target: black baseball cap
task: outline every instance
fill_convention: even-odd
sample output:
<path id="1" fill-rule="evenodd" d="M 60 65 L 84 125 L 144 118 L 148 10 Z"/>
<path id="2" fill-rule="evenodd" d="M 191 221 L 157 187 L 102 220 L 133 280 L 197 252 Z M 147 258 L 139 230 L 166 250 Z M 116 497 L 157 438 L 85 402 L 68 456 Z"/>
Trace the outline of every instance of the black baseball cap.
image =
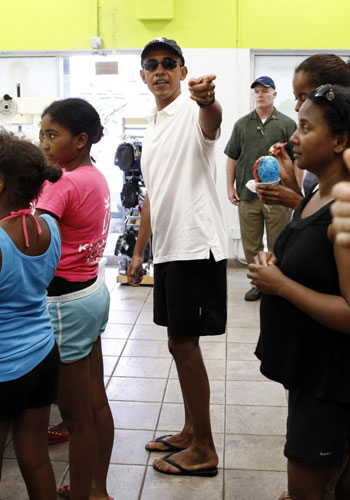
<path id="1" fill-rule="evenodd" d="M 141 64 L 149 51 L 157 47 L 165 47 L 170 49 L 180 57 L 181 65 L 184 66 L 185 62 L 183 54 L 181 49 L 175 40 L 162 37 L 159 37 L 147 43 L 144 48 L 141 54 Z"/>
<path id="2" fill-rule="evenodd" d="M 256 86 L 254 85 L 260 84 L 267 88 L 270 87 L 271 87 L 274 89 L 276 89 L 275 83 L 274 82 L 270 77 L 266 76 L 262 76 L 253 81 L 251 88 L 253 88 Z"/>

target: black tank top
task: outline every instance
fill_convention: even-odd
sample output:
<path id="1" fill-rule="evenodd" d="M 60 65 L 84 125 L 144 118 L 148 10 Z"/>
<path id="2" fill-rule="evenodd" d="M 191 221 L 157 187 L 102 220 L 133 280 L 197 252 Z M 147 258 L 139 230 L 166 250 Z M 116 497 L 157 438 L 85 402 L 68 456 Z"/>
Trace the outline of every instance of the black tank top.
<path id="1" fill-rule="evenodd" d="M 278 296 L 263 294 L 260 311 L 261 319 L 261 331 L 255 355 L 261 360 L 261 372 L 270 379 L 280 382 L 288 389 L 295 388 L 307 391 L 319 398 L 350 402 L 350 336 L 322 325 L 286 300 Z M 309 288 L 324 294 L 341 295 L 335 258 L 332 245 L 327 236 L 328 227 L 331 222 L 330 203 L 309 217 L 300 219 L 301 211 L 314 194 L 310 194 L 300 205 L 296 211 L 292 220 L 280 234 L 275 243 L 274 252 L 278 260 L 277 265 L 285 275 Z"/>

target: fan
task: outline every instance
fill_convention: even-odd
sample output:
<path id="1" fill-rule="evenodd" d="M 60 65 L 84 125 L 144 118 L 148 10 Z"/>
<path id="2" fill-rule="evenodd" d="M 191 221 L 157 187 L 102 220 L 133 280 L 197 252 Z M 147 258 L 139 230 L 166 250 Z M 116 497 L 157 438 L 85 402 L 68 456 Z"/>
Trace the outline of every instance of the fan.
<path id="1" fill-rule="evenodd" d="M 5 94 L 0 102 L 0 114 L 4 115 L 5 116 L 13 116 L 17 111 L 17 106 L 16 104 L 11 97 L 7 94 Z"/>

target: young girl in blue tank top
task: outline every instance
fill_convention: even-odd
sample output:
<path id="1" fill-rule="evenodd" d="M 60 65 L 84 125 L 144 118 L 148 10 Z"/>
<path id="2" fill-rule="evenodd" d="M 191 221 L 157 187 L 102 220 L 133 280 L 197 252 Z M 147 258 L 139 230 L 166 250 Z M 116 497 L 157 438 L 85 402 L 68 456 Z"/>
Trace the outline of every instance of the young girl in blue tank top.
<path id="1" fill-rule="evenodd" d="M 38 195 L 45 180 L 56 182 L 62 175 L 60 167 L 48 166 L 44 156 L 37 147 L 0 129 L 0 471 L 8 433 L 11 426 L 15 453 L 27 488 L 29 500 L 56 499 L 55 479 L 48 454 L 46 429 L 48 424 L 50 405 L 57 397 L 59 356 L 46 306 L 46 288 L 53 277 L 60 257 L 61 242 L 59 229 L 55 220 L 48 215 L 37 217 L 33 215 L 32 202 Z"/>

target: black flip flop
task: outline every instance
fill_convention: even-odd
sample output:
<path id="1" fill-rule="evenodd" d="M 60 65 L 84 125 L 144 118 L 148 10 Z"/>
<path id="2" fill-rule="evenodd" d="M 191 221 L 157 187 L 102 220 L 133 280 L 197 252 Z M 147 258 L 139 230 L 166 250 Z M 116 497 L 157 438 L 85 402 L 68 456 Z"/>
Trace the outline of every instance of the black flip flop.
<path id="1" fill-rule="evenodd" d="M 207 468 L 194 470 L 189 470 L 184 468 L 169 457 L 174 454 L 170 454 L 163 458 L 163 460 L 177 468 L 180 472 L 175 472 L 167 471 L 160 469 L 156 466 L 153 461 L 152 467 L 158 472 L 169 475 L 180 476 L 186 476 L 209 477 L 215 477 L 218 473 L 218 467 L 211 468 Z"/>
<path id="2" fill-rule="evenodd" d="M 161 436 L 156 439 L 155 438 L 155 442 L 159 442 L 167 447 L 166 449 L 160 448 L 161 449 L 147 447 L 147 444 L 145 447 L 146 450 L 152 452 L 167 452 L 172 451 L 179 452 L 177 451 L 182 451 L 186 448 L 182 448 L 174 446 L 167 442 L 166 439 L 172 436 L 170 433 L 169 435 L 165 435 Z"/>

